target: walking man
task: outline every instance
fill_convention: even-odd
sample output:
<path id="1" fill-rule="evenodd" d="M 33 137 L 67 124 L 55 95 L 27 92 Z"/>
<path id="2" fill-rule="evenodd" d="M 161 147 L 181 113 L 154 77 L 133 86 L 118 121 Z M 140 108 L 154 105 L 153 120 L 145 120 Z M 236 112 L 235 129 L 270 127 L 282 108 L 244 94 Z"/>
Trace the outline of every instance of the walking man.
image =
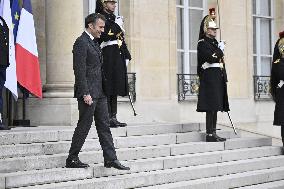
<path id="1" fill-rule="evenodd" d="M 80 37 L 76 39 L 73 48 L 73 67 L 75 78 L 74 95 L 78 102 L 79 118 L 77 125 L 72 138 L 72 142 L 68 157 L 66 161 L 66 168 L 84 168 L 90 165 L 83 163 L 79 160 L 78 155 L 84 143 L 92 124 L 94 118 L 100 144 L 103 150 L 104 162 L 104 166 L 108 168 L 113 167 L 122 170 L 129 170 L 129 167 L 122 166 L 117 159 L 116 152 L 114 147 L 112 135 L 109 126 L 109 120 L 107 102 L 104 90 L 104 80 L 102 66 L 102 58 L 100 46 L 97 41 L 104 29 L 105 25 L 105 17 L 100 14 L 90 14 L 85 19 L 85 30 Z"/>

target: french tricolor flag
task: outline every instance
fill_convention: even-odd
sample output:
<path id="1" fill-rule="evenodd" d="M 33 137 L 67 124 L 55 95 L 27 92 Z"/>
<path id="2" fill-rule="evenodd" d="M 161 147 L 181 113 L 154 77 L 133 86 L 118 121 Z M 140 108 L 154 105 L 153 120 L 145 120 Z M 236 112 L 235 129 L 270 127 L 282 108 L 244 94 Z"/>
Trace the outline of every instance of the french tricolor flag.
<path id="1" fill-rule="evenodd" d="M 32 13 L 31 0 L 23 0 L 23 6 L 21 12 L 21 17 L 19 23 L 16 41 L 15 52 L 16 50 L 16 63 L 17 79 L 20 84 L 34 95 L 42 99 L 42 88 L 40 74 L 40 67 L 39 63 L 37 46 L 35 32 L 34 21 Z"/>

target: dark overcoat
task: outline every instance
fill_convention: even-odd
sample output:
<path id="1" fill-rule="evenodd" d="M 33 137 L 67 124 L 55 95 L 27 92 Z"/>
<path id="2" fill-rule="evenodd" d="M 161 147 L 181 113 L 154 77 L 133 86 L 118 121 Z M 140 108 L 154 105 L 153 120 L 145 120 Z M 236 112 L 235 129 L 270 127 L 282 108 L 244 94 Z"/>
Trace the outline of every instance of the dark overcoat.
<path id="1" fill-rule="evenodd" d="M 131 59 L 130 54 L 125 43 L 124 38 L 123 32 L 120 27 L 115 21 L 115 15 L 106 13 L 107 12 L 101 12 L 106 18 L 105 30 L 102 34 L 100 39 L 100 43 L 104 42 L 113 41 L 120 39 L 123 44 L 117 45 L 119 44 L 111 45 L 102 48 L 103 60 L 103 66 L 107 81 L 106 90 L 107 95 L 114 95 L 125 96 L 128 94 L 128 90 L 127 69 L 125 59 Z"/>
<path id="2" fill-rule="evenodd" d="M 209 63 L 217 63 L 224 62 L 223 59 L 224 54 L 223 54 L 222 50 L 218 48 L 218 43 L 216 39 L 212 39 L 207 37 L 202 38 L 204 39 L 199 40 L 197 49 L 198 59 L 198 65 L 197 70 L 200 82 L 198 98 L 197 109 L 198 112 L 217 111 L 229 111 L 229 107 L 227 91 L 227 77 L 226 73 L 225 66 L 222 68 L 218 67 L 214 67 L 203 69 L 202 66 L 205 62 Z"/>
<path id="3" fill-rule="evenodd" d="M 275 102 L 274 120 L 273 124 L 275 125 L 284 126 L 284 87 L 283 85 L 280 89 L 278 86 L 278 85 L 281 79 L 282 80 L 284 81 L 284 57 L 281 57 L 278 46 L 280 39 L 276 42 L 276 44 L 274 50 L 272 67 L 271 72 L 271 79 L 270 77 L 271 85 L 271 92 L 273 99 Z"/>

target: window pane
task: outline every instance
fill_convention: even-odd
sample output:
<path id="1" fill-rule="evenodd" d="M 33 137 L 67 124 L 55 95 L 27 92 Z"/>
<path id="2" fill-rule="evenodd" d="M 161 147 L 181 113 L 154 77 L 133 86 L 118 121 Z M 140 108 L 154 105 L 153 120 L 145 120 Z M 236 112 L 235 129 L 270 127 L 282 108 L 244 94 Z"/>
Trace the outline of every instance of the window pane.
<path id="1" fill-rule="evenodd" d="M 269 57 L 262 57 L 261 60 L 261 75 L 264 76 L 268 76 L 270 75 L 271 65 L 271 58 Z"/>
<path id="2" fill-rule="evenodd" d="M 254 71 L 254 75 L 258 75 L 257 72 L 257 58 L 255 55 L 253 58 L 253 65 Z"/>
<path id="3" fill-rule="evenodd" d="M 184 31 L 183 33 L 184 27 L 183 29 L 184 25 L 183 20 L 184 20 L 183 15 L 183 9 L 179 8 L 177 8 L 177 48 L 179 49 L 183 49 L 184 47 Z"/>
<path id="4" fill-rule="evenodd" d="M 189 6 L 192 7 L 198 7 L 202 8 L 203 6 L 203 1 L 201 0 L 189 0 Z"/>
<path id="5" fill-rule="evenodd" d="M 202 10 L 196 10 L 190 9 L 189 12 L 189 49 L 192 50 L 196 50 L 197 48 L 197 44 L 199 32 L 200 25 L 202 18 Z"/>
<path id="6" fill-rule="evenodd" d="M 271 16 L 270 5 L 270 1 L 272 0 L 258 0 L 257 4 L 258 3 L 257 7 L 258 5 L 259 9 L 258 15 L 267 16 Z"/>
<path id="7" fill-rule="evenodd" d="M 177 56 L 178 66 L 179 68 L 178 73 L 182 73 L 184 60 L 184 53 L 182 52 L 177 52 Z"/>
<path id="8" fill-rule="evenodd" d="M 189 61 L 190 67 L 190 74 L 197 74 L 197 53 L 192 53 L 194 52 L 190 53 L 189 52 L 190 59 L 189 57 L 190 63 Z"/>
<path id="9" fill-rule="evenodd" d="M 183 0 L 176 0 L 176 5 L 183 5 Z"/>
<path id="10" fill-rule="evenodd" d="M 256 19 L 254 16 L 253 21 L 253 53 L 256 54 L 257 52 L 257 40 L 256 25 Z"/>
<path id="11" fill-rule="evenodd" d="M 269 19 L 261 19 L 260 22 L 260 38 L 261 54 L 270 55 L 271 53 L 271 24 Z"/>

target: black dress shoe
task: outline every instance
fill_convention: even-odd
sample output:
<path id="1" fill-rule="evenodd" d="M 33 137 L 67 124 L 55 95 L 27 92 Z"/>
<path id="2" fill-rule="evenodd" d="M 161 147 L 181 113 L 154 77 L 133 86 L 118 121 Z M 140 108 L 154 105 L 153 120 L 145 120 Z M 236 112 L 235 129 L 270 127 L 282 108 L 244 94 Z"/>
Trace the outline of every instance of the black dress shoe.
<path id="1" fill-rule="evenodd" d="M 114 168 L 118 169 L 119 170 L 130 170 L 130 168 L 122 165 L 118 160 L 113 160 L 115 161 L 105 161 L 104 163 L 104 167 L 109 168 L 113 167 Z"/>
<path id="2" fill-rule="evenodd" d="M 66 162 L 66 168 L 85 168 L 89 167 L 89 165 L 81 162 L 79 159 L 73 159 L 71 160 L 67 159 Z"/>

